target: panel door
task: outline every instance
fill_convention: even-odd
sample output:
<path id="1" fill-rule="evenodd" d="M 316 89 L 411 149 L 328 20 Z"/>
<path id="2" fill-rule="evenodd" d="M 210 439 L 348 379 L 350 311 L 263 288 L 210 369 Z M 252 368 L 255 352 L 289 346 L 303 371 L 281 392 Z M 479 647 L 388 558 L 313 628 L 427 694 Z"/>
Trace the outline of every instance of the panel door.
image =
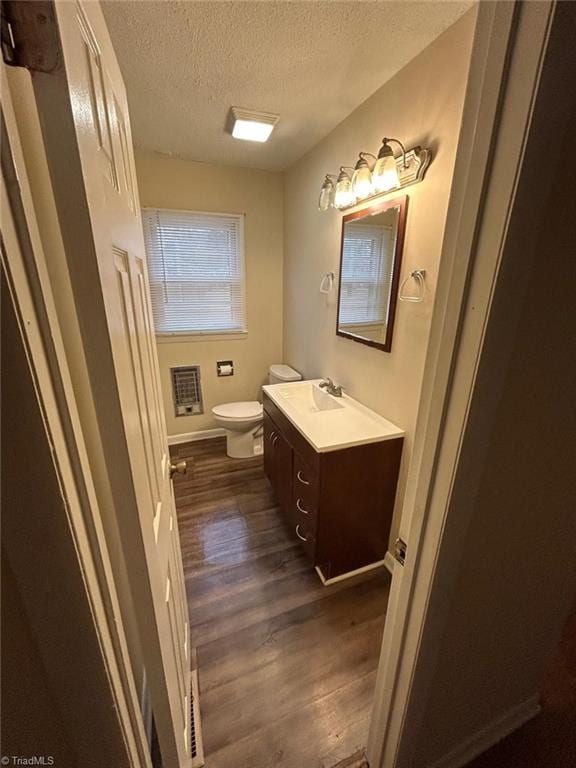
<path id="1" fill-rule="evenodd" d="M 98 2 L 56 2 L 56 12 L 62 48 L 71 118 L 74 124 L 75 145 L 64 146 L 67 126 L 62 126 L 62 151 L 72 159 L 78 156 L 82 179 L 70 178 L 77 191 L 71 206 L 80 220 L 84 213 L 89 221 L 93 243 L 78 242 L 78 259 L 94 257 L 97 263 L 97 282 L 93 292 L 100 292 L 105 320 L 94 317 L 95 329 L 100 320 L 108 338 L 88 339 L 87 344 L 109 344 L 115 380 L 109 382 L 110 389 L 116 387 L 123 435 L 131 479 L 128 495 L 133 499 L 140 526 L 141 556 L 145 558 L 148 583 L 137 585 L 138 610 L 147 612 L 150 622 L 143 640 L 149 687 L 165 768 L 190 765 L 189 707 L 190 695 L 188 616 L 179 543 L 153 325 L 146 262 L 125 88 Z M 66 118 L 64 111 L 45 113 L 47 125 Z M 131 557 L 140 556 L 124 541 L 128 569 Z M 48 143 L 48 153 L 59 149 Z M 59 190 L 61 200 L 66 192 Z"/>

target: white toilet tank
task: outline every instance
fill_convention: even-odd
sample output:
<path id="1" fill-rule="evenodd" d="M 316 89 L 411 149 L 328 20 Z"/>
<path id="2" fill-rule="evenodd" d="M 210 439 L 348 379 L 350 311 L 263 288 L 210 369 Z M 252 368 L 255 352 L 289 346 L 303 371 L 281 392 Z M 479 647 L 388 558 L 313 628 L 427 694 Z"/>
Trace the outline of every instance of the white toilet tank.
<path id="1" fill-rule="evenodd" d="M 273 384 L 298 381 L 302 380 L 302 375 L 288 365 L 279 364 L 275 364 L 270 366 L 268 374 L 268 380 L 269 384 Z"/>

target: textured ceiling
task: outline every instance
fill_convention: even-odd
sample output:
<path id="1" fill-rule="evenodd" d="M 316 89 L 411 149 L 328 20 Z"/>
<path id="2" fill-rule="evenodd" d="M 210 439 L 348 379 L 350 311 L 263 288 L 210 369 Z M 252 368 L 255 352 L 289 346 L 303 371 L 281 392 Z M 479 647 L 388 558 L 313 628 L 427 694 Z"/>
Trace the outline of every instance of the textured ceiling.
<path id="1" fill-rule="evenodd" d="M 141 148 L 202 161 L 280 170 L 296 161 L 465 12 L 472 2 L 428 1 L 341 2 L 334 0 L 287 2 L 272 0 L 245 2 L 158 0 L 109 0 L 102 5 L 128 90 L 135 144 Z M 231 106 L 280 114 L 280 120 L 267 145 L 235 140 L 225 132 L 226 115 Z"/>

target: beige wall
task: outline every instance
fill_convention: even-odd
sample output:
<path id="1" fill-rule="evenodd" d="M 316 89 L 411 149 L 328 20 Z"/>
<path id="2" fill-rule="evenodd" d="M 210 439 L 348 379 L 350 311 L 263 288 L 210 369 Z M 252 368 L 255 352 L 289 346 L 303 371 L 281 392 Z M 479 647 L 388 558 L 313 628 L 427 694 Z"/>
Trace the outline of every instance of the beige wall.
<path id="1" fill-rule="evenodd" d="M 210 411 L 214 405 L 226 402 L 258 399 L 270 364 L 282 362 L 282 268 L 283 246 L 283 178 L 281 173 L 215 165 L 169 158 L 155 154 L 136 152 L 136 165 L 142 207 L 150 207 L 246 214 L 245 235 L 247 286 L 247 336 L 219 336 L 217 340 L 158 341 L 158 350 L 168 434 L 175 435 L 215 427 Z M 170 386 L 170 367 L 199 363 L 201 367 L 204 403 L 204 415 L 175 417 Z M 216 361 L 233 359 L 235 367 L 234 377 L 217 378 Z"/>
<path id="2" fill-rule="evenodd" d="M 423 366 L 430 326 L 435 287 L 463 103 L 475 16 L 471 10 L 354 112 L 287 173 L 285 191 L 284 320 L 284 356 L 287 363 L 302 371 L 306 377 L 330 376 L 343 385 L 348 393 L 405 429 L 407 435 L 399 492 L 403 487 L 417 413 Z M 397 136 L 410 147 L 418 144 L 432 148 L 433 160 L 424 182 L 405 190 L 409 197 L 406 235 L 401 280 L 411 269 L 426 269 L 427 295 L 422 304 L 398 303 L 391 354 L 335 336 L 337 290 L 328 298 L 318 292 L 321 276 L 328 271 L 338 272 L 342 213 L 317 211 L 317 198 L 324 173 L 337 172 L 340 164 L 353 165 L 360 150 L 377 152 L 383 135 Z"/>

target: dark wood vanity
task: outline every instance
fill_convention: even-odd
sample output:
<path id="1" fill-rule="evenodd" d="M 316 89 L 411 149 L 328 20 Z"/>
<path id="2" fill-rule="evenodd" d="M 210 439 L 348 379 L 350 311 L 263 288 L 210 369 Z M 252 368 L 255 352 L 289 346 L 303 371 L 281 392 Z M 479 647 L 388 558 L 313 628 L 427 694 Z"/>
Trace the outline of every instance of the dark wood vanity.
<path id="1" fill-rule="evenodd" d="M 403 443 L 403 436 L 319 453 L 264 391 L 264 466 L 287 524 L 302 546 L 311 564 L 318 567 L 326 581 L 383 560 L 387 551 Z"/>

